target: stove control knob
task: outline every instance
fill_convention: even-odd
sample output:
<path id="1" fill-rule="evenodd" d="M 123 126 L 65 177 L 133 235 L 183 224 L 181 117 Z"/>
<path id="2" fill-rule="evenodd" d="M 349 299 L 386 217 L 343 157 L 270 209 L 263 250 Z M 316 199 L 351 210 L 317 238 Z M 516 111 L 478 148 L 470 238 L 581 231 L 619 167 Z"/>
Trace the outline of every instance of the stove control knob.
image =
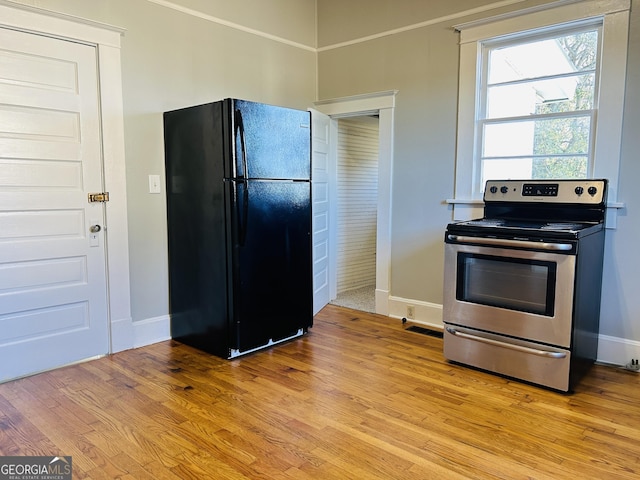
<path id="1" fill-rule="evenodd" d="M 490 188 L 490 192 L 493 194 L 497 193 L 498 189 L 496 186 L 491 186 Z"/>
<path id="2" fill-rule="evenodd" d="M 506 186 L 502 186 L 500 189 L 500 190 L 502 194 L 506 194 L 508 192 L 508 188 Z"/>
<path id="3" fill-rule="evenodd" d="M 593 186 L 592 186 L 588 188 L 588 193 L 592 196 L 594 196 L 597 192 L 597 188 Z"/>
<path id="4" fill-rule="evenodd" d="M 578 187 L 575 187 L 575 193 L 578 195 L 582 195 L 584 191 L 584 188 L 580 186 L 576 186 Z"/>

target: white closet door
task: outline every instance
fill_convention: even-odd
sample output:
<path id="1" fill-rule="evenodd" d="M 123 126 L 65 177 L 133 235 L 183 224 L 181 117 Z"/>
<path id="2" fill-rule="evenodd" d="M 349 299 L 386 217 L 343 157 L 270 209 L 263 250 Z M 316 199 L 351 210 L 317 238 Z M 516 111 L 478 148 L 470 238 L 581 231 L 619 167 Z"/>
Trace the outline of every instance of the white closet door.
<path id="1" fill-rule="evenodd" d="M 324 307 L 330 300 L 330 278 L 329 273 L 330 249 L 329 242 L 330 198 L 329 193 L 330 181 L 330 117 L 315 110 L 311 110 L 312 122 L 312 211 L 313 219 L 312 234 L 313 256 L 313 311 L 314 315 Z"/>
<path id="2" fill-rule="evenodd" d="M 107 353 L 109 349 L 105 265 L 104 204 L 88 202 L 88 194 L 101 192 L 103 186 L 96 54 L 95 47 L 33 34 L 0 28 L 0 366 L 0 381 L 31 374 Z"/>

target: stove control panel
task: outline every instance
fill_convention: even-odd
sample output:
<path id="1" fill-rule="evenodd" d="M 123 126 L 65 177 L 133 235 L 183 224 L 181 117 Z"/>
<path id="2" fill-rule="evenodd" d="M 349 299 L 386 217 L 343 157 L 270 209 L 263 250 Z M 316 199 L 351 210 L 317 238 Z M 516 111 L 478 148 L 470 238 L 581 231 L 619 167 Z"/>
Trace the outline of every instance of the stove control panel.
<path id="1" fill-rule="evenodd" d="M 597 205 L 606 203 L 606 195 L 607 179 L 587 179 L 583 180 L 490 180 L 485 183 L 484 202 L 527 202 L 560 203 Z"/>
<path id="2" fill-rule="evenodd" d="M 522 196 L 545 196 L 556 197 L 558 196 L 559 186 L 557 183 L 544 184 L 540 184 L 524 183 L 522 190 Z M 575 187 L 578 188 L 583 188 L 581 187 Z"/>

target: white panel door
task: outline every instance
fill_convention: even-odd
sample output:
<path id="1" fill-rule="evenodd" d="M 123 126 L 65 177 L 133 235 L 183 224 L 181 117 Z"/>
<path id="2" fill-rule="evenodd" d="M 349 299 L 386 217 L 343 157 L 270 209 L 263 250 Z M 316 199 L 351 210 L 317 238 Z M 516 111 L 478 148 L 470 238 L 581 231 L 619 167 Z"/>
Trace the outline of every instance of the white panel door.
<path id="1" fill-rule="evenodd" d="M 330 216 L 330 201 L 329 190 L 331 170 L 330 153 L 330 129 L 331 121 L 330 117 L 315 110 L 311 109 L 312 125 L 312 210 L 313 214 L 312 233 L 313 257 L 313 311 L 314 315 L 318 312 L 331 300 L 330 279 L 330 244 L 329 240 Z"/>
<path id="2" fill-rule="evenodd" d="M 88 193 L 102 192 L 102 172 L 96 52 L 94 47 L 42 36 L 0 28 L 0 381 L 27 375 L 107 353 L 109 349 L 107 314 L 103 203 L 88 203 Z M 101 230 L 90 234 L 92 225 Z"/>

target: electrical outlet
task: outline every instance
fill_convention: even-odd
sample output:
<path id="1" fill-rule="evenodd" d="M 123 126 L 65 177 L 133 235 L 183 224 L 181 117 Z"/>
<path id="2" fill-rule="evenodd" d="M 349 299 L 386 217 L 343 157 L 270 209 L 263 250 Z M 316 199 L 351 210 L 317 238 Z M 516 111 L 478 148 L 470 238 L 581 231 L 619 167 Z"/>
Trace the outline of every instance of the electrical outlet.
<path id="1" fill-rule="evenodd" d="M 415 307 L 412 305 L 407 305 L 406 310 L 406 312 L 407 318 L 412 319 L 414 319 L 415 315 Z"/>
<path id="2" fill-rule="evenodd" d="M 640 364 L 638 359 L 634 358 L 632 358 L 630 363 L 626 364 L 625 367 L 627 370 L 639 372 L 640 370 Z"/>

